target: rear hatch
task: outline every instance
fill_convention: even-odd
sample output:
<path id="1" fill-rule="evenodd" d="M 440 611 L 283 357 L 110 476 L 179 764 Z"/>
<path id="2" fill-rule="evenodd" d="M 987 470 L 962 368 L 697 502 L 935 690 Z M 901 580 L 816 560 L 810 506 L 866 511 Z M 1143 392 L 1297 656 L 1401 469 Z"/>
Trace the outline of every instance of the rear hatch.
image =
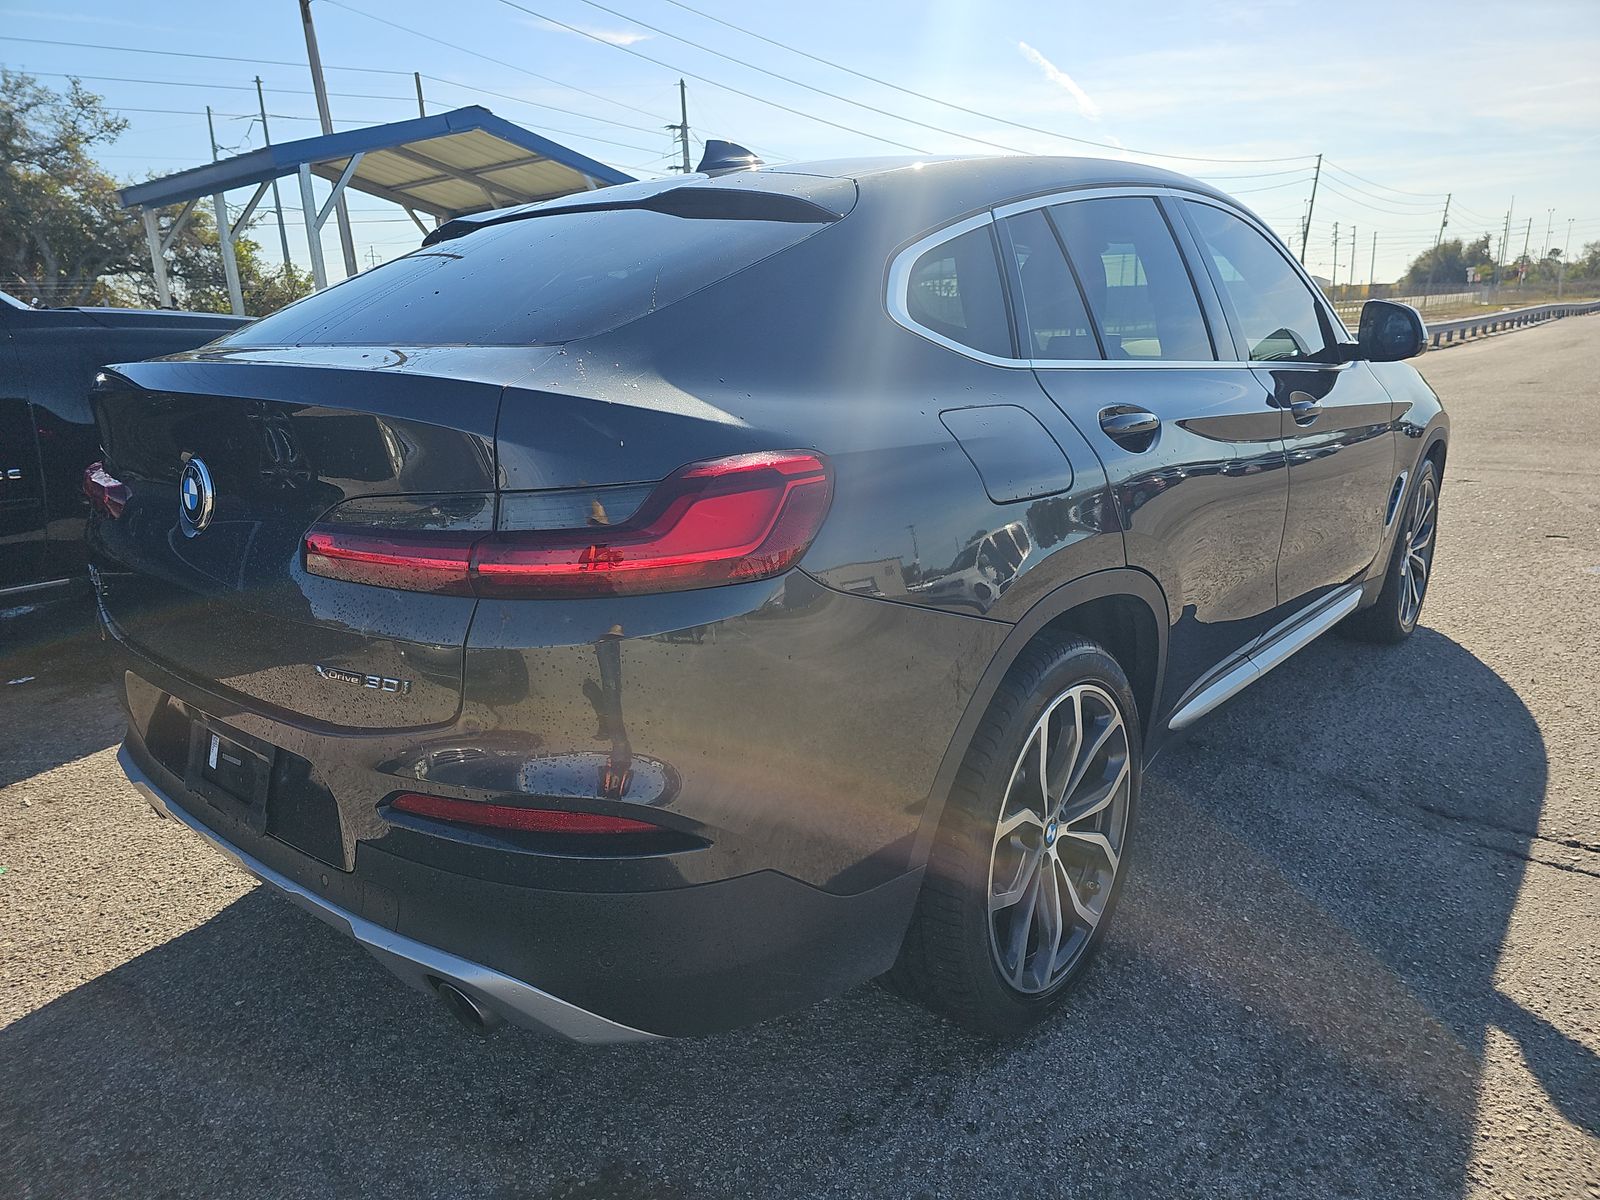
<path id="1" fill-rule="evenodd" d="M 459 710 L 464 645 L 476 602 L 470 597 L 393 591 L 309 575 L 302 564 L 302 541 L 309 526 L 339 505 L 366 505 L 369 519 L 471 528 L 492 526 L 495 483 L 494 430 L 502 386 L 550 351 L 437 349 L 409 353 L 372 347 L 203 352 L 178 359 L 125 366 L 110 374 L 95 399 L 107 471 L 129 489 L 121 515 L 93 524 L 92 543 L 103 610 L 127 642 L 182 676 L 317 722 L 357 728 L 422 726 L 450 721 Z M 191 462 L 203 467 L 210 504 L 202 529 L 180 515 L 180 492 L 200 479 Z"/>
<path id="2" fill-rule="evenodd" d="M 343 727 L 395 729 L 448 722 L 460 709 L 465 648 L 477 601 L 469 594 L 438 594 L 307 572 L 303 540 L 318 523 L 467 536 L 523 510 L 509 492 L 652 483 L 695 459 L 784 446 L 657 378 L 650 338 L 636 332 L 668 308 L 826 230 L 855 204 L 855 184 L 846 180 L 745 173 L 717 180 L 625 185 L 540 206 L 456 220 L 432 234 L 426 247 L 298 302 L 194 353 L 116 368 L 96 400 L 107 475 L 127 488 L 126 502 L 90 524 L 103 608 L 125 641 L 183 675 L 261 706 Z M 199 485 L 210 495 L 209 519 L 197 530 L 180 518 L 180 494 Z M 583 349 L 625 326 L 640 344 L 593 361 Z"/>

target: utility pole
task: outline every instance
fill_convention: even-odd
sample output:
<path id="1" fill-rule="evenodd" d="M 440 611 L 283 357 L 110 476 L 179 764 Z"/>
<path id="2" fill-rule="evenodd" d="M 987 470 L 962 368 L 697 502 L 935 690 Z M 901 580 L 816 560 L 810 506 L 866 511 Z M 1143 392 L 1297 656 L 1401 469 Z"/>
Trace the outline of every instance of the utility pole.
<path id="1" fill-rule="evenodd" d="M 1541 254 L 1541 262 L 1549 257 L 1551 228 L 1553 221 L 1554 208 L 1552 207 L 1547 209 L 1547 226 L 1546 233 Z"/>
<path id="2" fill-rule="evenodd" d="M 206 111 L 212 162 L 218 161 L 218 146 L 215 135 L 212 107 L 207 105 Z"/>
<path id="3" fill-rule="evenodd" d="M 1375 262 L 1377 235 L 1374 231 L 1372 239 L 1371 257 L 1369 263 L 1369 275 L 1367 293 L 1367 298 L 1371 297 L 1372 289 L 1375 282 Z"/>
<path id="4" fill-rule="evenodd" d="M 1525 234 L 1525 240 L 1523 252 L 1519 260 L 1519 273 L 1518 288 L 1522 288 L 1527 268 L 1527 257 L 1529 242 L 1531 234 L 1532 217 L 1529 217 Z"/>
<path id="5" fill-rule="evenodd" d="M 280 194 L 278 180 L 274 177 L 271 188 L 280 236 L 282 257 L 285 269 L 286 281 L 292 264 Z M 263 132 L 264 145 L 271 146 L 262 81 L 257 75 L 254 80 L 257 93 Z"/>
<path id="6" fill-rule="evenodd" d="M 1424 302 L 1432 288 L 1438 263 L 1439 250 L 1442 243 L 1443 234 L 1448 224 L 1448 214 L 1453 194 L 1448 194 L 1434 248 L 1434 252 L 1430 260 L 1430 266 L 1428 278 L 1424 291 Z"/>
<path id="7" fill-rule="evenodd" d="M 1350 272 L 1350 285 L 1353 286 L 1355 281 L 1356 241 L 1357 232 L 1356 227 L 1352 224 L 1351 233 Z"/>
<path id="8" fill-rule="evenodd" d="M 1336 220 L 1333 225 L 1332 239 L 1333 245 L 1333 261 L 1330 280 L 1330 300 L 1334 300 L 1332 293 L 1336 292 L 1339 244 L 1340 239 L 1339 224 Z"/>
<path id="9" fill-rule="evenodd" d="M 321 61 L 310 6 L 312 0 L 299 0 L 299 5 L 322 134 L 332 134 L 333 127 Z M 349 214 L 342 190 L 336 197 L 336 214 L 347 277 L 355 275 L 358 270 Z M 318 236 L 315 230 L 307 229 L 308 238 Z"/>
<path id="10" fill-rule="evenodd" d="M 1513 195 L 1511 204 L 1506 214 L 1499 252 L 1496 258 L 1496 263 L 1494 275 L 1494 285 L 1497 289 L 1503 277 L 1503 269 L 1505 258 L 1509 248 L 1509 232 L 1511 216 L 1514 209 L 1515 198 Z"/>
<path id="11" fill-rule="evenodd" d="M 691 172 L 691 160 L 689 127 L 687 115 L 686 86 L 685 81 L 680 78 L 679 85 L 681 122 L 677 124 L 670 124 L 665 127 L 676 134 L 681 150 L 681 166 L 668 169 L 679 170 L 686 175 Z"/>
<path id="12" fill-rule="evenodd" d="M 1570 250 L 1571 231 L 1575 218 L 1569 218 L 1568 228 L 1565 242 L 1562 253 L 1558 277 L 1558 300 L 1562 297 L 1564 290 L 1564 279 L 1566 263 Z"/>
<path id="13" fill-rule="evenodd" d="M 1322 155 L 1318 153 L 1312 188 L 1302 230 L 1302 242 L 1300 256 L 1302 266 L 1304 266 L 1308 238 L 1320 176 L 1320 171 L 1322 163 Z"/>
<path id="14" fill-rule="evenodd" d="M 420 116 L 425 117 L 427 116 L 420 72 L 414 72 L 414 78 L 416 95 L 418 106 Z"/>

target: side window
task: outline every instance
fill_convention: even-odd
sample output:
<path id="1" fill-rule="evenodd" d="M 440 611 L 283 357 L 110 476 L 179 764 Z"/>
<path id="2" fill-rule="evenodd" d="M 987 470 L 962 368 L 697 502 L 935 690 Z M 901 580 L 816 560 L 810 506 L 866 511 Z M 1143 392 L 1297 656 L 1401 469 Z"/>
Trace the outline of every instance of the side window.
<path id="1" fill-rule="evenodd" d="M 1207 361 L 1215 357 L 1200 304 L 1174 239 L 1155 200 L 1148 197 L 1117 197 L 1073 202 L 1054 206 L 1050 211 L 1066 245 L 1100 335 L 1107 359 Z"/>
<path id="2" fill-rule="evenodd" d="M 1321 357 L 1330 346 L 1329 332 L 1313 295 L 1276 246 L 1244 220 L 1213 206 L 1187 200 L 1184 204 L 1206 253 L 1212 258 L 1218 282 L 1245 338 L 1251 361 L 1302 361 Z"/>
<path id="3" fill-rule="evenodd" d="M 1025 350 L 1034 359 L 1047 360 L 1098 359 L 1102 357 L 1081 292 L 1047 218 L 1042 210 L 1033 210 L 1005 220 L 1021 286 L 1026 320 L 1020 323 L 1026 331 Z"/>
<path id="4" fill-rule="evenodd" d="M 920 326 L 958 343 L 997 357 L 1012 357 L 1013 350 L 998 261 L 990 228 L 986 224 L 923 252 L 911 268 L 906 301 L 909 317 Z"/>

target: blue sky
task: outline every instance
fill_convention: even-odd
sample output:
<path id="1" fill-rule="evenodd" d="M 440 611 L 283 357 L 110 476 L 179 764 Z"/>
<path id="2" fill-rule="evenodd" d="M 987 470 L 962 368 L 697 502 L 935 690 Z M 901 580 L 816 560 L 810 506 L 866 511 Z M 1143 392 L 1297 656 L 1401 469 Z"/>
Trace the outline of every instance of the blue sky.
<path id="1" fill-rule="evenodd" d="M 1367 279 L 1376 234 L 1376 278 L 1393 278 L 1436 234 L 1445 192 L 1454 193 L 1449 236 L 1498 235 L 1514 195 L 1512 254 L 1532 217 L 1531 250 L 1572 239 L 1572 249 L 1600 238 L 1600 1 L 1519 3 L 1300 3 L 1295 0 L 1123 1 L 1119 3 L 810 0 L 802 5 L 703 0 L 453 0 L 314 0 L 337 128 L 416 115 L 411 71 L 422 71 L 430 112 L 475 102 L 639 176 L 661 172 L 675 157 L 666 123 L 677 120 L 677 78 L 687 73 L 691 128 L 753 145 L 775 160 L 897 153 L 998 153 L 994 143 L 1026 152 L 1141 157 L 1142 150 L 1193 157 L 1144 159 L 1213 181 L 1249 204 L 1297 246 L 1316 153 L 1327 155 L 1306 260 L 1321 276 L 1333 269 L 1333 224 L 1340 226 L 1339 280 L 1350 277 L 1350 229 L 1356 229 L 1355 280 Z M 0 61 L 60 87 L 75 72 L 130 120 L 130 130 L 102 155 L 107 168 L 129 181 L 194 165 L 211 157 L 203 107 L 216 108 L 218 140 L 232 150 L 261 144 L 252 77 L 263 77 L 276 141 L 317 132 L 296 0 L 228 4 L 173 0 L 141 9 L 119 0 L 0 0 Z M 353 198 L 360 261 L 389 259 L 416 245 L 416 228 L 387 203 Z M 223 61 L 133 53 L 135 47 L 291 63 Z M 926 101 L 843 71 L 834 63 L 972 111 Z M 1015 127 L 1009 121 L 1114 147 L 1108 151 Z M 779 48 L 708 18 L 719 18 L 782 44 Z M 264 225 L 254 235 L 270 250 L 277 236 Z M 327 257 L 337 276 L 332 224 Z M 290 237 L 305 262 L 299 228 Z"/>

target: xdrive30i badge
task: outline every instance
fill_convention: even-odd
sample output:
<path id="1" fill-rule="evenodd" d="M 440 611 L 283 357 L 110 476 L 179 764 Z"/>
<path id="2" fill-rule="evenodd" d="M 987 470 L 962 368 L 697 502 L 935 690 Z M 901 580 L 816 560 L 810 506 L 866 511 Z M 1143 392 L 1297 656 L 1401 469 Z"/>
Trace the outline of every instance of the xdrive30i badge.
<path id="1" fill-rule="evenodd" d="M 179 509 L 180 525 L 185 536 L 194 537 L 208 526 L 212 518 L 215 499 L 215 494 L 210 472 L 200 457 L 190 457 L 185 464 L 180 475 L 179 494 Z"/>
<path id="2" fill-rule="evenodd" d="M 406 695 L 411 690 L 412 682 L 408 680 L 363 673 L 315 663 L 314 669 L 320 678 L 334 682 L 349 684 L 391 694 Z"/>

